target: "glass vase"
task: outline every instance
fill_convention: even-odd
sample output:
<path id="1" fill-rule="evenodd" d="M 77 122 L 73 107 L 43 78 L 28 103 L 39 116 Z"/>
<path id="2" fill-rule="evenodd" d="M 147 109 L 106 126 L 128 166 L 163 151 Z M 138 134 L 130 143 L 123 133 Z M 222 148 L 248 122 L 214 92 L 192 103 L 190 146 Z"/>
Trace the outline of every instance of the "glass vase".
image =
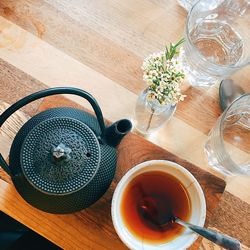
<path id="1" fill-rule="evenodd" d="M 147 96 L 148 94 L 148 88 L 143 91 L 142 91 L 138 97 L 136 104 L 135 111 L 135 117 L 134 122 L 135 127 L 140 133 L 145 134 L 149 134 L 156 131 L 158 129 L 162 126 L 171 118 L 174 113 L 176 109 L 176 105 L 169 104 L 163 105 L 162 105 L 156 100 L 148 100 Z"/>

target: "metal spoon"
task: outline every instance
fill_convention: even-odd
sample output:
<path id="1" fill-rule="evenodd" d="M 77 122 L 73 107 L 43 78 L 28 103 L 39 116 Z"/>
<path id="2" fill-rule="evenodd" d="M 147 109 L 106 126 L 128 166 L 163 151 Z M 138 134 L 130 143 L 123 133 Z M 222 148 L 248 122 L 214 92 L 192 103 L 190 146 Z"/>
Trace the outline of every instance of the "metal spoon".
<path id="1" fill-rule="evenodd" d="M 216 232 L 212 230 L 206 229 L 183 221 L 172 213 L 171 207 L 167 204 L 161 199 L 156 197 L 146 196 L 139 202 L 138 208 L 139 214 L 145 219 L 154 225 L 163 228 L 170 223 L 177 223 L 185 227 L 190 229 L 200 235 L 216 244 L 221 246 L 226 249 L 231 250 L 241 250 L 241 245 L 239 241 L 229 236 Z"/>
<path id="2" fill-rule="evenodd" d="M 244 90 L 239 86 L 234 84 L 233 80 L 231 79 L 226 79 L 221 81 L 219 89 L 219 96 L 221 109 L 224 111 L 235 99 L 244 94 Z"/>

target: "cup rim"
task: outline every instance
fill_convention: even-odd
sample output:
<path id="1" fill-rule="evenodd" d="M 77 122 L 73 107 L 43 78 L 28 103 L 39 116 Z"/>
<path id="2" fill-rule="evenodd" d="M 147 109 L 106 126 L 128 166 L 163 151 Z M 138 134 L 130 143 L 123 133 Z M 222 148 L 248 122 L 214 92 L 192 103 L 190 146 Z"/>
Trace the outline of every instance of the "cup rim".
<path id="1" fill-rule="evenodd" d="M 235 103 L 242 99 L 243 99 L 248 96 L 250 96 L 250 93 L 246 93 L 242 95 L 235 99 L 224 111 L 221 116 L 222 119 L 225 118 L 226 115 L 231 108 L 231 107 L 235 105 Z M 221 123 L 220 125 L 220 129 L 222 129 Z"/>
<path id="2" fill-rule="evenodd" d="M 186 169 L 182 166 L 174 162 L 166 160 L 149 160 L 136 165 L 129 170 L 121 179 L 116 187 L 112 198 L 111 211 L 112 221 L 117 234 L 124 244 L 131 249 L 141 249 L 150 250 L 156 249 L 154 245 L 151 245 L 147 243 L 140 248 L 134 248 L 134 246 L 124 235 L 118 222 L 116 215 L 119 214 L 119 205 L 120 203 L 116 200 L 120 199 L 122 193 L 129 182 L 138 175 L 142 173 L 140 170 L 144 172 L 150 172 L 149 166 L 157 164 L 162 165 L 169 166 L 170 168 L 166 173 L 171 174 L 171 168 L 175 170 L 180 171 L 190 180 L 193 184 L 195 188 L 195 192 L 198 194 L 198 198 L 200 203 L 200 212 L 198 217 L 199 223 L 196 225 L 203 227 L 205 222 L 206 216 L 206 203 L 204 194 L 202 189 L 200 185 L 194 176 Z M 198 237 L 197 233 L 190 233 L 187 242 L 186 240 L 181 249 L 186 249 L 191 246 Z M 167 245 L 172 244 L 177 239 L 183 236 L 186 230 L 184 232 L 172 241 L 171 241 L 157 245 L 157 249 L 166 249 Z M 133 237 L 133 241 L 138 243 L 140 241 L 135 237 Z M 170 249 L 176 249 L 172 245 Z M 125 224 L 121 225 L 125 228 Z M 158 171 L 161 171 L 160 167 Z M 177 179 L 179 178 L 175 176 Z"/>

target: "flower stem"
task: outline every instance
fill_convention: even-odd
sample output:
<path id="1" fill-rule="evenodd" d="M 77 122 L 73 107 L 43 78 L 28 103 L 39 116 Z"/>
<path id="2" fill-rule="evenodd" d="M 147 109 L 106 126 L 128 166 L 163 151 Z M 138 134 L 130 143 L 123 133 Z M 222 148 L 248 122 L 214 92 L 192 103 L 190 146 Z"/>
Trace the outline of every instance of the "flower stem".
<path id="1" fill-rule="evenodd" d="M 151 108 L 152 113 L 150 115 L 148 123 L 146 130 L 147 133 L 148 131 L 150 128 L 150 127 L 152 120 L 155 110 L 156 109 Z"/>

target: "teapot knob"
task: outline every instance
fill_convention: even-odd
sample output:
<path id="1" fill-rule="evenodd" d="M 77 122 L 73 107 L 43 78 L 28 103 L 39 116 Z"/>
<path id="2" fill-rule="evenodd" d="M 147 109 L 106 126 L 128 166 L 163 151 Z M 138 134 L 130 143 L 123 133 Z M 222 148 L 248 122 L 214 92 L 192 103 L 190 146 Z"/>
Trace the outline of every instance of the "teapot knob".
<path id="1" fill-rule="evenodd" d="M 66 146 L 62 143 L 60 143 L 57 147 L 53 146 L 51 152 L 52 150 L 52 158 L 55 163 L 58 162 L 63 161 L 61 160 L 67 161 L 71 159 L 70 153 L 72 152 L 71 148 L 70 148 Z"/>

